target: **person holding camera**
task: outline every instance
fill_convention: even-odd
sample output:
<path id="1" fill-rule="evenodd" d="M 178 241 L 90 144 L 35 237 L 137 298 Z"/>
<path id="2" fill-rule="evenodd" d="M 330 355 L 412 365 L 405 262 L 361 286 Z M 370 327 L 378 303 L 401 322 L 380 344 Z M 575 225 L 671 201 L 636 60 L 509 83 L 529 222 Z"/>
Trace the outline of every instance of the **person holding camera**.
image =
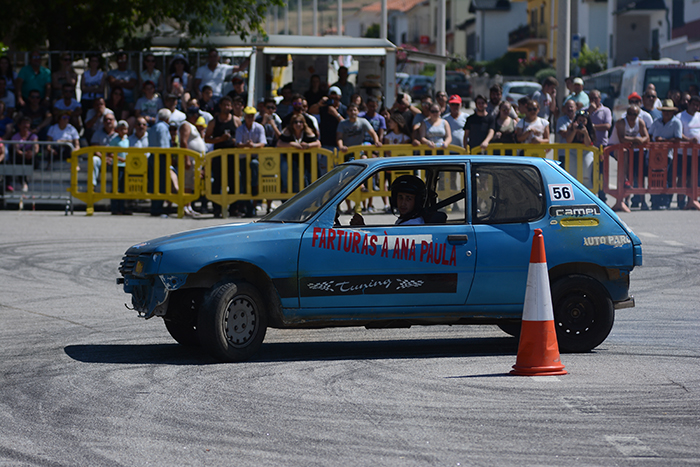
<path id="1" fill-rule="evenodd" d="M 582 144 L 586 146 L 592 146 L 595 139 L 595 133 L 588 112 L 582 109 L 577 111 L 574 118 L 566 132 L 566 142 L 569 144 Z M 578 155 L 582 154 L 582 178 L 579 178 L 587 188 L 592 189 L 592 170 L 594 159 L 593 151 L 577 151 L 571 150 L 571 166 L 567 169 L 574 177 L 578 172 Z"/>

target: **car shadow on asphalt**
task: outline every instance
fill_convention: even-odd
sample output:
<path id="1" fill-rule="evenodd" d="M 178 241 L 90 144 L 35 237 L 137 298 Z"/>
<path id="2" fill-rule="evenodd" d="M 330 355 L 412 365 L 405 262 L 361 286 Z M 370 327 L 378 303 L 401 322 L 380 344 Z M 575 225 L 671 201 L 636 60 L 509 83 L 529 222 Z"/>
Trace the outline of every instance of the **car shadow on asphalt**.
<path id="1" fill-rule="evenodd" d="M 359 360 L 408 359 L 472 357 L 517 355 L 518 340 L 511 337 L 489 337 L 485 338 L 431 339 L 359 341 L 286 342 L 264 343 L 260 349 L 247 363 L 297 361 Z M 169 344 L 103 344 L 69 345 L 64 348 L 65 353 L 74 360 L 86 363 L 140 364 L 197 365 L 205 365 L 219 363 L 200 349 L 195 347 L 184 347 L 175 343 Z"/>

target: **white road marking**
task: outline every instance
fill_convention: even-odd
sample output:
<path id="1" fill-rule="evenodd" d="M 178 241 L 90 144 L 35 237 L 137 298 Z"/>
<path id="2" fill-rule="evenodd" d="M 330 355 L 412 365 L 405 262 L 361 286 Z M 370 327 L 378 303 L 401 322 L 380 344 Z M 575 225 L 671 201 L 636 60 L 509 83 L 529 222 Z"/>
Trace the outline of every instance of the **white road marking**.
<path id="1" fill-rule="evenodd" d="M 637 438 L 633 436 L 622 436 L 616 435 L 614 436 L 605 436 L 606 440 L 622 454 L 627 457 L 658 457 L 658 454 L 644 444 Z"/>
<path id="2" fill-rule="evenodd" d="M 658 235 L 652 234 L 654 233 L 642 232 L 638 232 L 637 235 L 644 237 L 654 238 L 658 238 Z"/>

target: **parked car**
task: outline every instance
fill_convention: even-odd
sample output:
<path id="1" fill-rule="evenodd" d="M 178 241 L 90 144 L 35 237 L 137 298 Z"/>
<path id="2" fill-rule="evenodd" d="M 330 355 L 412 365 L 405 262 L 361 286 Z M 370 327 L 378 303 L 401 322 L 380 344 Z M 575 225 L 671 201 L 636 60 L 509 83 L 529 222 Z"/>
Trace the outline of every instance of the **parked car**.
<path id="1" fill-rule="evenodd" d="M 447 71 L 445 77 L 445 90 L 448 96 L 454 95 L 458 95 L 463 98 L 463 103 L 466 104 L 472 99 L 472 87 L 464 74 L 457 71 Z"/>
<path id="2" fill-rule="evenodd" d="M 382 328 L 445 324 L 497 324 L 508 333 L 519 333 L 534 229 L 543 229 L 559 347 L 564 351 L 588 351 L 604 341 L 613 327 L 614 309 L 635 306 L 629 294 L 630 272 L 642 263 L 641 240 L 607 206 L 554 161 L 535 157 L 467 156 L 424 156 L 360 159 L 340 165 L 268 215 L 253 223 L 224 225 L 176 234 L 140 243 L 128 249 L 119 268 L 122 277 L 117 280 L 131 296 L 132 307 L 144 318 L 162 317 L 171 336 L 182 345 L 199 345 L 220 361 L 248 360 L 262 344 L 267 328 L 316 328 L 342 326 Z M 420 174 L 423 180 L 413 194 L 424 224 L 396 225 L 394 215 L 365 215 L 364 225 L 350 225 L 350 216 L 341 214 L 347 198 L 355 198 L 375 176 L 382 180 L 386 173 Z M 407 198 L 391 196 L 393 208 Z"/>
<path id="3" fill-rule="evenodd" d="M 418 100 L 427 95 L 433 98 L 434 94 L 434 77 L 421 75 L 410 75 L 404 82 L 403 91 L 408 93 L 414 101 Z"/>
<path id="4" fill-rule="evenodd" d="M 507 101 L 516 106 L 519 99 L 523 97 L 531 97 L 537 91 L 541 90 L 541 85 L 535 82 L 525 81 L 513 81 L 503 84 L 503 92 L 502 99 Z"/>

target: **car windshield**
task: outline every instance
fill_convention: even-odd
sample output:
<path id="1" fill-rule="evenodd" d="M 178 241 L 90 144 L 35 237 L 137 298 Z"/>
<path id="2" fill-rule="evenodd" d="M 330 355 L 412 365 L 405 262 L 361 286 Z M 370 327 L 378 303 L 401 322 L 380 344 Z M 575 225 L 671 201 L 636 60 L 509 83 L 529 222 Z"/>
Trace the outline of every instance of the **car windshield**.
<path id="1" fill-rule="evenodd" d="M 353 164 L 345 164 L 337 167 L 315 182 L 308 186 L 295 196 L 283 204 L 277 209 L 259 220 L 265 222 L 298 223 L 305 222 L 349 184 L 356 176 L 364 170 L 364 166 Z"/>

